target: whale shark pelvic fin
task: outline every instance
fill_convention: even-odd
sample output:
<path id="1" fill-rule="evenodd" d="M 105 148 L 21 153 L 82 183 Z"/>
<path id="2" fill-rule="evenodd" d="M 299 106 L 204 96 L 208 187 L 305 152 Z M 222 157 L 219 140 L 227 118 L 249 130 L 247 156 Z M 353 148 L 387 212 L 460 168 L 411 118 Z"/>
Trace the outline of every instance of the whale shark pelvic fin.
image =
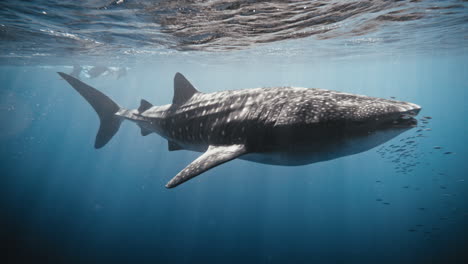
<path id="1" fill-rule="evenodd" d="M 65 80 L 79 93 L 83 96 L 86 100 L 94 109 L 98 115 L 100 120 L 100 126 L 98 132 L 96 136 L 95 144 L 95 148 L 100 148 L 107 144 L 110 140 L 115 134 L 118 130 L 123 119 L 115 114 L 121 109 L 114 101 L 99 91 L 92 87 L 69 75 L 62 72 L 57 73 Z"/>
<path id="2" fill-rule="evenodd" d="M 199 93 L 199 92 L 182 74 L 178 73 L 177 72 L 174 78 L 174 91 L 173 104 L 174 104 L 178 105 L 183 104 L 191 98 L 194 94 Z"/>
<path id="3" fill-rule="evenodd" d="M 247 149 L 245 145 L 238 145 L 216 146 L 210 145 L 206 152 L 199 157 L 190 164 L 167 183 L 166 187 L 171 188 L 175 187 L 180 184 L 191 179 L 204 172 L 223 163 L 227 162 L 247 153 Z"/>
<path id="4" fill-rule="evenodd" d="M 168 150 L 171 151 L 181 150 L 183 149 L 180 145 L 173 141 L 169 140 L 168 141 Z"/>

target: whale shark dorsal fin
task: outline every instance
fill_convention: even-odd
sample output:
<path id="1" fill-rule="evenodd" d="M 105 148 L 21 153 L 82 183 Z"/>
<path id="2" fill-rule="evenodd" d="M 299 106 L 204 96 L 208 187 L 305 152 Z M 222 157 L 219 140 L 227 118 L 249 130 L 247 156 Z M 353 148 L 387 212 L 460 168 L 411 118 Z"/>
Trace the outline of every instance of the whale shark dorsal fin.
<path id="1" fill-rule="evenodd" d="M 194 94 L 199 92 L 182 74 L 178 73 L 177 72 L 174 78 L 174 91 L 173 104 L 183 104 L 191 98 Z"/>
<path id="2" fill-rule="evenodd" d="M 166 187 L 171 188 L 175 187 L 180 184 L 191 179 L 200 174 L 206 171 L 223 163 L 227 162 L 236 158 L 248 152 L 245 145 L 236 145 L 216 146 L 210 145 L 207 151 L 195 160 L 180 172 L 172 179 L 167 183 Z"/>
<path id="3" fill-rule="evenodd" d="M 173 141 L 169 140 L 168 141 L 168 150 L 171 151 L 181 150 L 183 149 L 180 145 Z"/>
<path id="4" fill-rule="evenodd" d="M 141 99 L 140 105 L 137 112 L 142 113 L 152 107 L 153 105 L 147 101 L 143 99 Z"/>

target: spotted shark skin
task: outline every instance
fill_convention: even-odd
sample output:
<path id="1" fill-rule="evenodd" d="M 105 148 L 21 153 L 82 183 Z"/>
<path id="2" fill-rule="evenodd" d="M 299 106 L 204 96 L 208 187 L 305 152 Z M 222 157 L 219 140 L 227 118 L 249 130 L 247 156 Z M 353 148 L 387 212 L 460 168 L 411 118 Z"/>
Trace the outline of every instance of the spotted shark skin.
<path id="1" fill-rule="evenodd" d="M 155 132 L 168 140 L 168 150 L 173 151 L 182 149 L 205 152 L 168 182 L 166 188 L 172 188 L 216 166 L 237 158 L 269 164 L 284 165 L 301 165 L 333 159 L 362 152 L 377 146 L 415 126 L 416 121 L 413 117 L 419 113 L 421 106 L 412 103 L 351 94 L 328 90 L 294 87 L 284 87 L 262 88 L 204 93 L 200 92 L 180 73 L 176 74 L 174 80 L 174 96 L 172 104 L 155 106 L 145 100 L 141 100 L 140 108 L 131 110 L 120 107 L 109 98 L 94 88 L 65 73 L 58 74 L 86 99 L 97 112 L 101 122 L 95 144 L 96 148 L 103 147 L 117 131 L 123 119 L 133 121 L 140 127 L 143 137 Z"/>

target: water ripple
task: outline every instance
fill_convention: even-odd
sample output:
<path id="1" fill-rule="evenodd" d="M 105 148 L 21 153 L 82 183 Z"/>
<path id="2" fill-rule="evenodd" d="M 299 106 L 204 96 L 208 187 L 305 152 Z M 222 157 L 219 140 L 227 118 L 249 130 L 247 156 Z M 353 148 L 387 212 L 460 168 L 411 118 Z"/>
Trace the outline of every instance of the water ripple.
<path id="1" fill-rule="evenodd" d="M 161 54 L 170 51 L 218 51 L 241 50 L 287 40 L 302 39 L 305 46 L 313 45 L 317 49 L 339 48 L 379 43 L 382 49 L 394 48 L 403 50 L 412 46 L 433 48 L 464 48 L 467 43 L 467 3 L 463 1 L 391 1 L 387 0 L 361 1 L 350 0 L 346 1 L 308 1 L 288 0 L 284 1 L 222 0 L 203 1 L 199 0 L 158 1 L 124 0 L 107 1 L 103 0 L 71 1 L 0 1 L 0 57 L 3 63 L 9 63 L 13 57 L 33 57 L 37 54 L 96 56 L 139 54 Z"/>

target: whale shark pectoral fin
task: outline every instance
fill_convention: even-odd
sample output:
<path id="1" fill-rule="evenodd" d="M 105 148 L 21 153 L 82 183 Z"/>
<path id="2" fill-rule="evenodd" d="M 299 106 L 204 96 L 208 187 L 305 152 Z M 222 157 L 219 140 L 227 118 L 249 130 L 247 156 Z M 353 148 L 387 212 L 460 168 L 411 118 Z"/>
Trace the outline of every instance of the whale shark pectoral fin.
<path id="1" fill-rule="evenodd" d="M 195 160 L 168 182 L 166 186 L 168 188 L 172 188 L 177 186 L 182 183 L 191 179 L 202 173 L 223 163 L 227 162 L 247 153 L 246 145 L 229 145 L 227 146 L 210 146 L 207 151 Z"/>
<path id="2" fill-rule="evenodd" d="M 199 92 L 182 74 L 178 73 L 177 72 L 174 78 L 174 91 L 173 104 L 179 104 L 179 105 L 183 104 L 191 98 L 194 94 L 199 93 Z"/>
<path id="3" fill-rule="evenodd" d="M 183 149 L 180 145 L 173 141 L 169 140 L 168 141 L 168 150 L 171 151 L 181 150 Z"/>

